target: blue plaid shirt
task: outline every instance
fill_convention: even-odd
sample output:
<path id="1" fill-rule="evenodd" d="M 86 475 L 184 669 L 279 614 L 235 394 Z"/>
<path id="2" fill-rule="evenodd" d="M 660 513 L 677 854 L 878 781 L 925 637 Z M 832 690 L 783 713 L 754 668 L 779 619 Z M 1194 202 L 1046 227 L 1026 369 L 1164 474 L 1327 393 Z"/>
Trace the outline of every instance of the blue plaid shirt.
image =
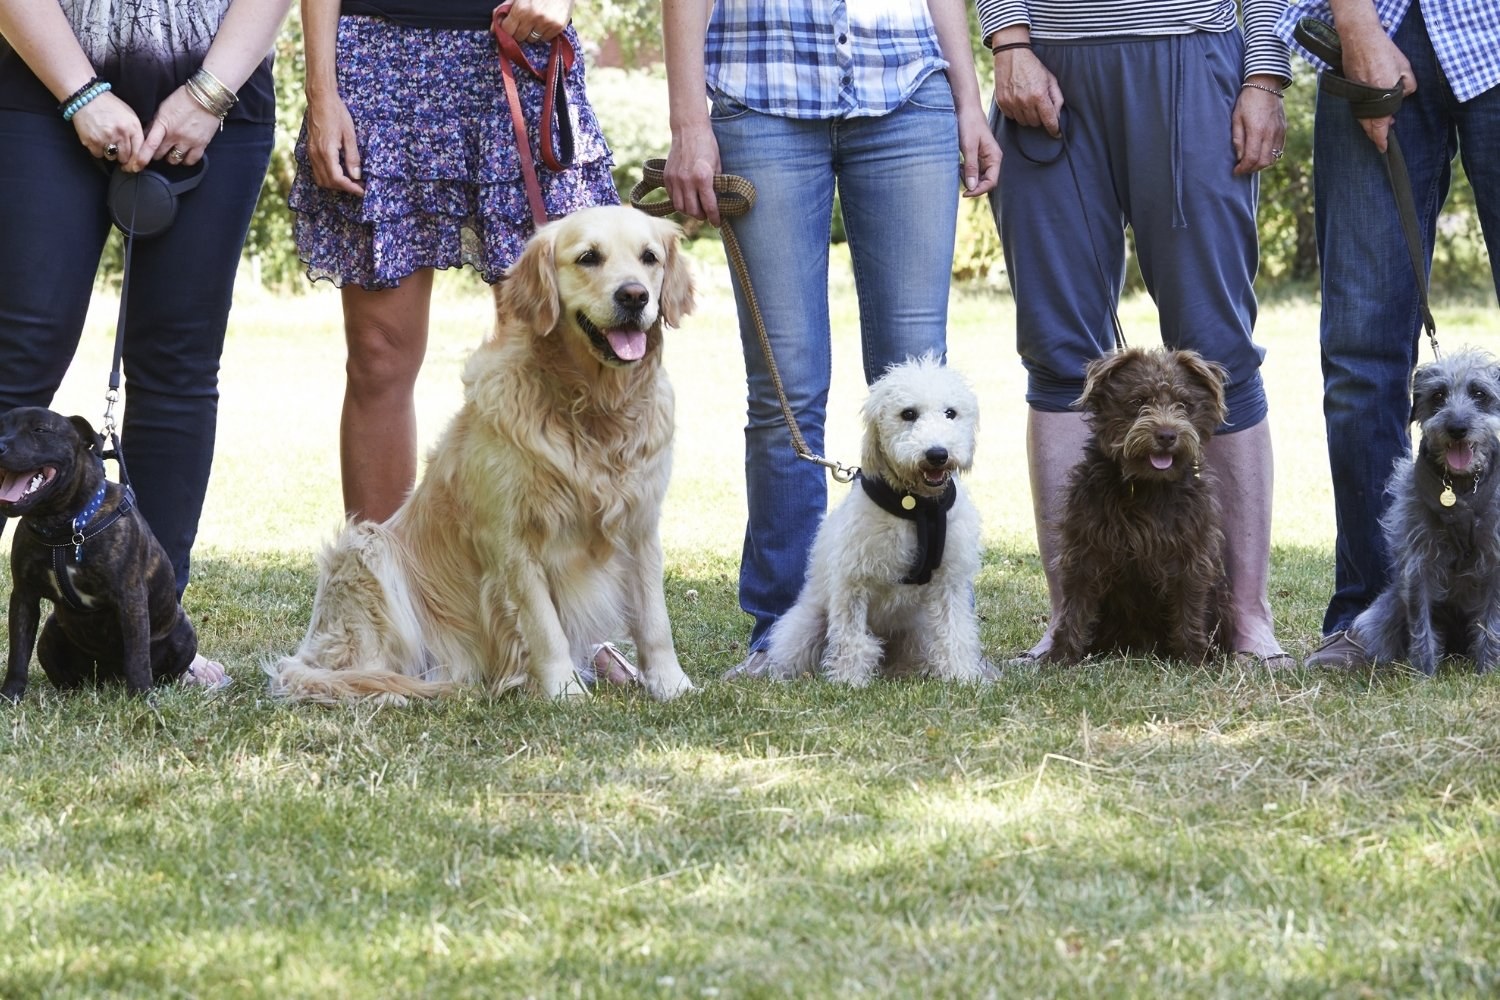
<path id="1" fill-rule="evenodd" d="M 1421 0 L 1421 11 L 1440 66 L 1456 99 L 1466 101 L 1500 84 L 1500 0 Z M 1292 31 L 1298 19 L 1309 15 L 1334 25 L 1334 19 L 1326 0 L 1294 0 L 1278 22 L 1277 32 L 1316 67 L 1323 69 L 1327 67 L 1293 42 Z M 1377 13 L 1388 35 L 1394 34 L 1411 6 L 1412 0 L 1374 0 Z"/>
<path id="2" fill-rule="evenodd" d="M 799 119 L 881 116 L 899 107 L 932 71 L 946 69 L 926 0 L 716 0 L 706 33 L 705 64 L 709 94 L 730 98 L 758 112 Z"/>

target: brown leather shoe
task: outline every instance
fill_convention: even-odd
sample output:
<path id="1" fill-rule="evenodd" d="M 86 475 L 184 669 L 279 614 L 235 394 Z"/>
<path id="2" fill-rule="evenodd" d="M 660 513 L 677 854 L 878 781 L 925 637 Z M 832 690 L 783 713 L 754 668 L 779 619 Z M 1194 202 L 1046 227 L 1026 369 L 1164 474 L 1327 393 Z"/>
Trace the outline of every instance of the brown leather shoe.
<path id="1" fill-rule="evenodd" d="M 1318 647 L 1304 660 L 1304 665 L 1309 668 L 1327 668 L 1346 669 L 1367 666 L 1371 663 L 1371 659 L 1364 649 L 1348 630 L 1341 630 L 1326 637 Z"/>

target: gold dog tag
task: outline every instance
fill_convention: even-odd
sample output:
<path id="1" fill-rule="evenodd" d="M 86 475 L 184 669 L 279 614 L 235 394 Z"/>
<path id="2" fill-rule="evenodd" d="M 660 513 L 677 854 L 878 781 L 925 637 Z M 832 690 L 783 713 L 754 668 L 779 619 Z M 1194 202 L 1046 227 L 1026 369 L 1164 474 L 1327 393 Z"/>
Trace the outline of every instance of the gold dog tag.
<path id="1" fill-rule="evenodd" d="M 914 509 L 917 505 L 917 501 L 915 497 L 911 495 L 902 496 L 901 504 L 903 508 L 908 511 Z"/>
<path id="2" fill-rule="evenodd" d="M 1440 503 L 1446 507 L 1451 507 L 1455 505 L 1456 501 L 1456 496 L 1451 485 L 1445 485 L 1444 489 L 1440 495 Z"/>

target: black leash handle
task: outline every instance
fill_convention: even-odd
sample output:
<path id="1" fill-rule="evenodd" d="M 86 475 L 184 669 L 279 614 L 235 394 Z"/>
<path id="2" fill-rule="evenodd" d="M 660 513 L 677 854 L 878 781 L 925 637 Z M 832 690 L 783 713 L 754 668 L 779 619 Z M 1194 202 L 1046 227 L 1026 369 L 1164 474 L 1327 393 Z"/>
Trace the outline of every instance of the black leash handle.
<path id="1" fill-rule="evenodd" d="M 727 256 L 742 289 L 771 379 L 797 456 L 828 468 L 833 479 L 840 483 L 850 483 L 859 472 L 858 466 L 849 466 L 814 454 L 803 437 L 786 394 L 740 245 L 729 220 L 748 213 L 755 201 L 755 188 L 748 179 L 733 174 L 716 174 L 712 181 L 723 221 L 721 233 Z M 647 195 L 665 187 L 665 159 L 653 158 L 643 163 L 642 180 L 633 186 L 628 199 L 633 207 L 656 217 L 665 217 L 675 211 L 670 198 L 647 200 Z"/>

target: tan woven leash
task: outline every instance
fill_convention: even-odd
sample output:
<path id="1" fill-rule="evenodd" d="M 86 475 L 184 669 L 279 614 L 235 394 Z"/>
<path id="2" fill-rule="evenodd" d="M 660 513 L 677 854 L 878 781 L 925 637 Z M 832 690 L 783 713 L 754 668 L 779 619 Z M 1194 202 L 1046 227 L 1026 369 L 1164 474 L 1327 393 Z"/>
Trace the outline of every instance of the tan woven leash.
<path id="1" fill-rule="evenodd" d="M 722 218 L 721 233 L 727 257 L 743 291 L 767 367 L 797 456 L 829 469 L 833 479 L 841 483 L 851 482 L 860 469 L 856 466 L 850 466 L 813 454 L 801 432 L 786 394 L 740 245 L 729 219 L 749 213 L 755 202 L 755 187 L 746 178 L 730 174 L 714 175 L 712 186 L 717 197 Z M 675 211 L 670 199 L 647 201 L 645 196 L 664 187 L 665 159 L 648 159 L 643 165 L 642 180 L 633 187 L 629 195 L 631 206 L 652 216 L 665 217 Z"/>

